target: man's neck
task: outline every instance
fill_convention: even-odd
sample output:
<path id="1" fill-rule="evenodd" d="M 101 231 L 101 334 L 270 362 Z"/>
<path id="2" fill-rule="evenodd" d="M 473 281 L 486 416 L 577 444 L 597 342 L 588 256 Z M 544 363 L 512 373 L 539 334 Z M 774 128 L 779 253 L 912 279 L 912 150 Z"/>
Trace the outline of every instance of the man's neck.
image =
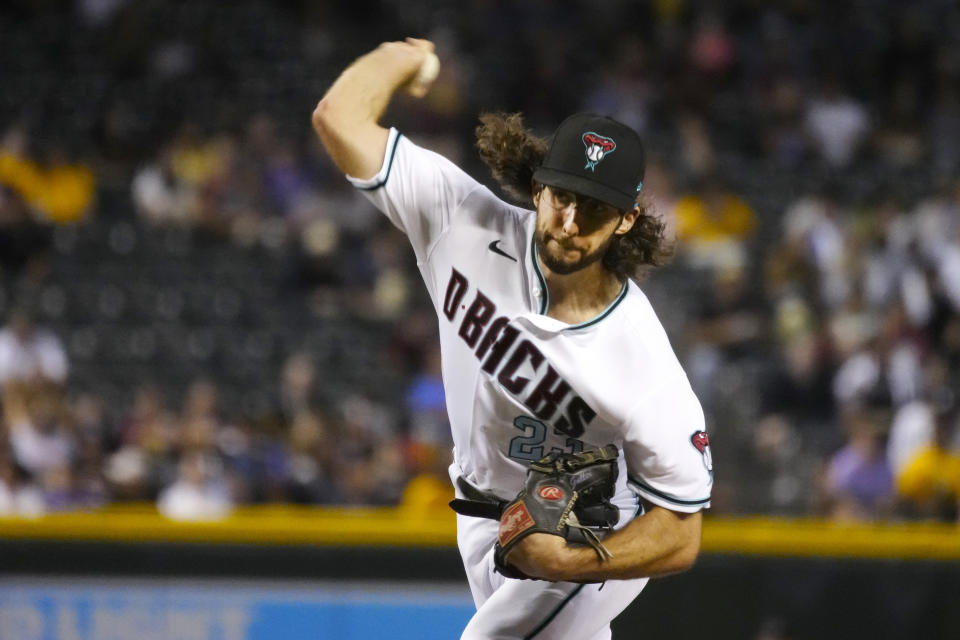
<path id="1" fill-rule="evenodd" d="M 569 324 L 577 324 L 591 320 L 604 311 L 622 290 L 623 284 L 615 275 L 603 267 L 602 263 L 598 261 L 579 271 L 565 275 L 554 273 L 540 261 L 540 267 L 544 275 L 549 292 L 550 305 L 547 311 L 548 316 Z"/>

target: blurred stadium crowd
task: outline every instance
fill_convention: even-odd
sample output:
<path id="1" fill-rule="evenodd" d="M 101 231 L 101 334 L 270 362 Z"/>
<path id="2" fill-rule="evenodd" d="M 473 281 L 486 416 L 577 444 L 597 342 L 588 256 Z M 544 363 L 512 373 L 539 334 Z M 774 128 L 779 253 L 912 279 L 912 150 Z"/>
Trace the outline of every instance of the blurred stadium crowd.
<path id="1" fill-rule="evenodd" d="M 443 504 L 449 443 L 435 341 L 435 321 L 405 239 L 351 190 L 320 151 L 308 124 L 311 109 L 341 68 L 382 40 L 418 34 L 435 39 L 445 67 L 428 98 L 397 103 L 389 121 L 490 183 L 470 144 L 477 114 L 486 110 L 522 111 L 533 128 L 546 134 L 571 111 L 592 110 L 613 114 L 644 133 L 650 156 L 645 190 L 678 239 L 675 262 L 643 281 L 705 406 L 717 467 L 714 512 L 808 514 L 847 519 L 958 518 L 960 484 L 960 7 L 941 0 L 824 3 L 811 0 L 606 2 L 357 0 L 349 3 L 83 0 L 18 0 L 0 8 L 0 385 L 0 514 L 29 514 L 150 500 L 172 518 L 220 517 L 237 504 L 268 502 L 323 504 Z"/>

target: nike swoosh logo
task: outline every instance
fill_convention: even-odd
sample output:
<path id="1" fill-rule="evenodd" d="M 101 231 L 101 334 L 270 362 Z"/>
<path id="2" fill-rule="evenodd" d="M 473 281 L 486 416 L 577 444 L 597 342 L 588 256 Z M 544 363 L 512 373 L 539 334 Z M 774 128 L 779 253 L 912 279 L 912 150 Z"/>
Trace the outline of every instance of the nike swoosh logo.
<path id="1" fill-rule="evenodd" d="M 497 246 L 500 241 L 499 239 L 491 242 L 488 246 L 489 250 L 497 254 L 507 258 L 515 262 L 517 262 L 516 258 L 506 253 L 501 249 Z"/>

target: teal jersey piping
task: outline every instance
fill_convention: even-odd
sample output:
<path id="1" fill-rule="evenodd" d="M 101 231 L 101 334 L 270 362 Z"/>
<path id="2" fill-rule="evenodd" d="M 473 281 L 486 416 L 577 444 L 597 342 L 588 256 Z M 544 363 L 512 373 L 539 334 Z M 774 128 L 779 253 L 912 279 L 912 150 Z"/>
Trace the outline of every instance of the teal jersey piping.
<path id="1" fill-rule="evenodd" d="M 617 296 L 597 317 L 587 321 L 563 328 L 564 331 L 583 329 L 599 322 L 608 316 L 620 303 L 627 296 L 628 286 L 628 282 L 625 282 Z M 549 305 L 549 291 L 544 277 L 538 263 L 538 256 L 535 241 L 532 237 L 531 242 L 531 251 L 533 267 L 541 288 L 542 296 L 539 314 L 546 315 Z"/>
<path id="2" fill-rule="evenodd" d="M 552 622 L 561 611 L 577 594 L 581 592 L 585 585 L 580 583 L 571 593 L 567 595 L 561 603 L 533 630 L 528 634 L 524 636 L 524 640 L 532 640 L 551 622 Z"/>
<path id="3" fill-rule="evenodd" d="M 380 188 L 386 184 L 389 178 L 398 145 L 402 135 L 398 132 L 394 139 L 387 163 L 387 169 L 383 179 L 372 185 L 366 186 L 358 187 L 359 190 L 368 191 L 372 191 Z"/>
<path id="4" fill-rule="evenodd" d="M 531 236 L 531 251 L 533 267 L 539 282 L 541 291 L 541 300 L 539 314 L 545 316 L 549 306 L 549 291 L 544 277 L 539 267 L 538 260 L 538 255 L 535 242 L 535 238 Z"/>
<path id="5" fill-rule="evenodd" d="M 601 321 L 611 314 L 614 309 L 619 305 L 622 300 L 626 297 L 628 289 L 628 283 L 625 282 L 622 287 L 616 298 L 609 304 L 607 308 L 596 317 L 588 321 L 574 325 L 565 328 L 564 331 L 576 330 L 585 328 L 593 325 Z"/>
<path id="6" fill-rule="evenodd" d="M 709 496 L 703 499 L 693 500 L 684 500 L 657 490 L 653 488 L 634 475 L 628 476 L 629 481 L 644 491 L 674 504 L 685 506 L 705 505 L 711 501 Z"/>

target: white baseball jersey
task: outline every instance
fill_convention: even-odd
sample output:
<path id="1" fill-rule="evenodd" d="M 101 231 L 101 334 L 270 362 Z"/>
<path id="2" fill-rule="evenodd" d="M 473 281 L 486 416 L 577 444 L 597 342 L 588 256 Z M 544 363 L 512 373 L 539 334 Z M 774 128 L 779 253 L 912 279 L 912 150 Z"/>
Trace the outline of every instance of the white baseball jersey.
<path id="1" fill-rule="evenodd" d="M 615 503 L 621 508 L 621 527 L 639 513 L 638 494 L 650 502 L 676 511 L 693 512 L 710 505 L 712 466 L 702 410 L 646 296 L 634 282 L 628 282 L 607 309 L 588 322 L 570 325 L 547 316 L 550 296 L 537 261 L 533 239 L 536 213 L 504 202 L 444 157 L 422 148 L 391 129 L 382 169 L 370 180 L 349 179 L 408 236 L 439 319 L 443 378 L 454 446 L 451 478 L 463 475 L 472 485 L 510 500 L 523 487 L 527 464 L 553 450 L 571 452 L 614 444 L 622 451 Z M 458 517 L 460 547 L 479 608 L 503 583 L 501 575 L 491 576 L 490 552 L 498 530 L 494 521 Z M 638 592 L 646 581 L 624 581 L 635 584 L 614 613 L 600 623 L 606 625 Z M 606 637 L 602 628 L 590 628 L 569 637 Z M 521 584 L 550 584 L 536 581 L 506 581 Z M 581 591 L 585 585 L 570 585 L 570 590 Z M 606 601 L 617 600 L 608 588 Z M 493 632 L 486 626 L 476 637 Z M 544 628 L 538 638 L 551 637 Z"/>

